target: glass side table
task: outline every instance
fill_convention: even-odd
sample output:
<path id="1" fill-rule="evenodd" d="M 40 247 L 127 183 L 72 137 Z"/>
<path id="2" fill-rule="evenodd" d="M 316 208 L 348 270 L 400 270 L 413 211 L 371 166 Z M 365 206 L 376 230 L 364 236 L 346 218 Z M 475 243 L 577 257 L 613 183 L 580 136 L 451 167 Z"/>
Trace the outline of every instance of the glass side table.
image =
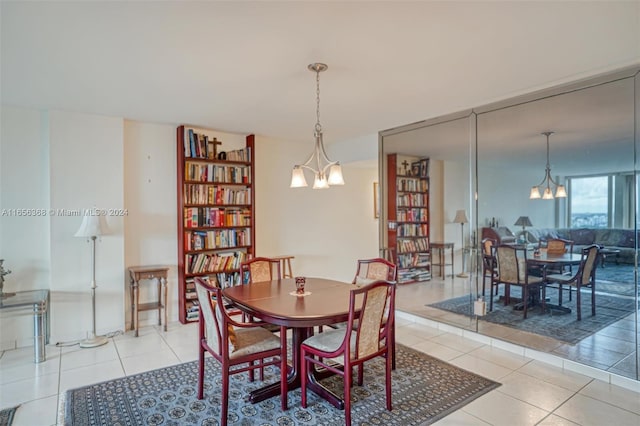
<path id="1" fill-rule="evenodd" d="M 49 311 L 50 297 L 49 290 L 34 290 L 30 291 L 21 291 L 17 292 L 12 296 L 0 298 L 0 309 L 3 313 L 8 312 L 12 313 L 22 311 L 21 315 L 32 313 L 34 322 L 34 362 L 39 363 L 46 360 L 46 352 L 45 345 L 49 343 L 50 330 L 49 321 Z"/>

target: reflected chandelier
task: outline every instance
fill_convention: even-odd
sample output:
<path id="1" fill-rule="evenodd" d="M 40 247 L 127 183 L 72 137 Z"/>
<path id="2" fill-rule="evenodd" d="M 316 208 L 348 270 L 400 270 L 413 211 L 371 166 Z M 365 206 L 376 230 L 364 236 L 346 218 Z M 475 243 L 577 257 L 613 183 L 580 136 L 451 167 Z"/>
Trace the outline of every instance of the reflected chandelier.
<path id="1" fill-rule="evenodd" d="M 547 136 L 546 137 L 546 149 L 547 157 L 545 175 L 541 183 L 531 188 L 530 199 L 554 199 L 554 195 L 550 185 L 553 185 L 555 192 L 555 197 L 560 198 L 568 197 L 564 185 L 559 184 L 552 178 L 549 159 L 549 136 L 555 132 L 547 131 L 540 134 Z M 541 197 L 540 189 L 544 188 Z"/>
<path id="2" fill-rule="evenodd" d="M 315 142 L 314 151 L 306 161 L 302 164 L 295 165 L 292 171 L 291 188 L 308 187 L 307 182 L 305 178 L 303 169 L 311 170 L 314 174 L 314 180 L 313 189 L 322 189 L 327 188 L 331 185 L 344 185 L 344 181 L 341 167 L 338 161 L 332 161 L 328 158 L 323 144 L 322 127 L 320 123 L 320 96 L 319 73 L 327 70 L 328 66 L 322 63 L 314 63 L 307 66 L 309 70 L 316 73 L 316 115 L 317 119 L 314 132 Z M 329 170 L 329 174 L 327 178 L 327 170 Z"/>

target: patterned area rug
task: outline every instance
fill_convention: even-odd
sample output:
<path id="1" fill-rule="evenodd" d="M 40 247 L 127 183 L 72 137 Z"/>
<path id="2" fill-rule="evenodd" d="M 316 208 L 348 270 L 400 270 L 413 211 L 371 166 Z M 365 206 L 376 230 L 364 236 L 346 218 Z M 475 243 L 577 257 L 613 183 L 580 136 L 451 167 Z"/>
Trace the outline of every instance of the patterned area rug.
<path id="1" fill-rule="evenodd" d="M 596 315 L 591 317 L 591 301 L 590 290 L 582 293 L 582 320 L 577 322 L 576 311 L 576 296 L 574 292 L 572 302 L 568 302 L 568 292 L 565 288 L 563 299 L 563 306 L 571 309 L 571 313 L 564 313 L 557 310 L 551 310 L 543 313 L 539 306 L 528 310 L 527 319 L 523 319 L 522 311 L 513 309 L 513 298 L 520 298 L 521 292 L 519 287 L 512 287 L 512 305 L 505 306 L 500 296 L 494 296 L 493 312 L 489 312 L 489 296 L 485 297 L 487 309 L 487 314 L 478 319 L 549 337 L 572 344 L 576 343 L 603 328 L 625 317 L 634 311 L 634 306 L 639 307 L 632 298 L 611 296 L 600 294 L 596 294 Z M 468 316 L 473 312 L 469 296 L 463 296 L 428 305 L 428 306 Z M 558 293 L 556 289 L 547 288 L 547 297 L 551 303 L 557 303 Z"/>
<path id="2" fill-rule="evenodd" d="M 13 407 L 0 410 L 0 426 L 9 426 L 13 423 L 13 419 L 16 411 L 19 407 L 20 406 L 15 406 L 17 407 Z"/>
<path id="3" fill-rule="evenodd" d="M 208 357 L 206 366 L 205 399 L 196 399 L 197 375 L 197 361 L 191 362 L 71 390 L 65 394 L 65 412 L 62 425 L 185 425 L 218 425 L 220 416 L 220 371 L 218 363 Z M 385 410 L 384 359 L 371 360 L 366 366 L 363 387 L 354 385 L 352 396 L 352 417 L 354 424 L 409 425 L 424 425 L 431 424 L 500 385 L 494 382 L 412 349 L 397 344 L 397 369 L 392 372 L 392 395 L 393 411 Z M 288 393 L 289 410 L 282 412 L 278 395 L 255 405 L 244 401 L 244 397 L 252 390 L 274 381 L 279 377 L 278 368 L 267 368 L 265 372 L 265 382 L 249 382 L 246 374 L 233 375 L 230 380 L 229 425 L 344 425 L 344 413 L 308 390 L 308 409 L 301 408 L 299 388 Z M 335 376 L 321 381 L 324 385 L 342 395 L 342 383 L 339 377 Z"/>
<path id="4" fill-rule="evenodd" d="M 623 264 L 618 265 L 607 263 L 604 269 L 599 266 L 596 270 L 596 289 L 600 292 L 618 295 L 631 296 L 635 296 L 635 286 L 634 282 L 635 272 L 633 265 Z"/>

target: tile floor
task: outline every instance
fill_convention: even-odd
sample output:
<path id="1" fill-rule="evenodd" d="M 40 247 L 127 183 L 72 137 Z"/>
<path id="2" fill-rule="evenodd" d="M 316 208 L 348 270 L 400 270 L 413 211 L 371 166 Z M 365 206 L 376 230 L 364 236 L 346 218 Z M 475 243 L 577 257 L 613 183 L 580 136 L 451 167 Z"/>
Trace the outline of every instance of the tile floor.
<path id="1" fill-rule="evenodd" d="M 429 311 L 424 304 L 465 294 L 468 281 L 448 277 L 444 280 L 435 279 L 425 284 L 399 286 L 397 304 L 398 310 L 397 341 L 501 383 L 501 387 L 479 398 L 438 422 L 443 425 L 593 425 L 640 426 L 640 382 L 624 379 L 550 354 L 557 343 L 544 338 L 532 339 L 532 335 L 513 336 L 513 330 L 485 324 L 481 325 L 466 318 L 449 317 L 446 313 Z M 91 349 L 81 349 L 77 346 L 63 347 L 47 346 L 47 362 L 33 364 L 33 347 L 1 352 L 0 357 L 0 409 L 20 404 L 13 425 L 45 426 L 55 425 L 58 417 L 59 398 L 68 389 L 197 359 L 197 326 L 171 323 L 166 333 L 156 326 L 142 327 L 138 339 L 130 332 L 112 338 L 107 345 Z M 433 321 L 440 316 L 441 322 Z"/>

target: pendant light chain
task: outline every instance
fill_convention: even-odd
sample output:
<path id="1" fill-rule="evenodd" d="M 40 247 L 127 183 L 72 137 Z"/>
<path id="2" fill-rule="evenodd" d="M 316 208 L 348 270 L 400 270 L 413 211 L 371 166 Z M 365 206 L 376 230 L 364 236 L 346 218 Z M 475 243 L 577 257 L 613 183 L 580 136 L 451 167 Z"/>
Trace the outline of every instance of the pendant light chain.
<path id="1" fill-rule="evenodd" d="M 317 87 L 316 94 L 317 95 L 316 110 L 317 121 L 315 127 L 315 131 L 319 133 L 323 130 L 322 129 L 320 122 L 320 80 L 319 76 L 320 72 L 317 68 L 316 71 L 316 83 Z"/>

